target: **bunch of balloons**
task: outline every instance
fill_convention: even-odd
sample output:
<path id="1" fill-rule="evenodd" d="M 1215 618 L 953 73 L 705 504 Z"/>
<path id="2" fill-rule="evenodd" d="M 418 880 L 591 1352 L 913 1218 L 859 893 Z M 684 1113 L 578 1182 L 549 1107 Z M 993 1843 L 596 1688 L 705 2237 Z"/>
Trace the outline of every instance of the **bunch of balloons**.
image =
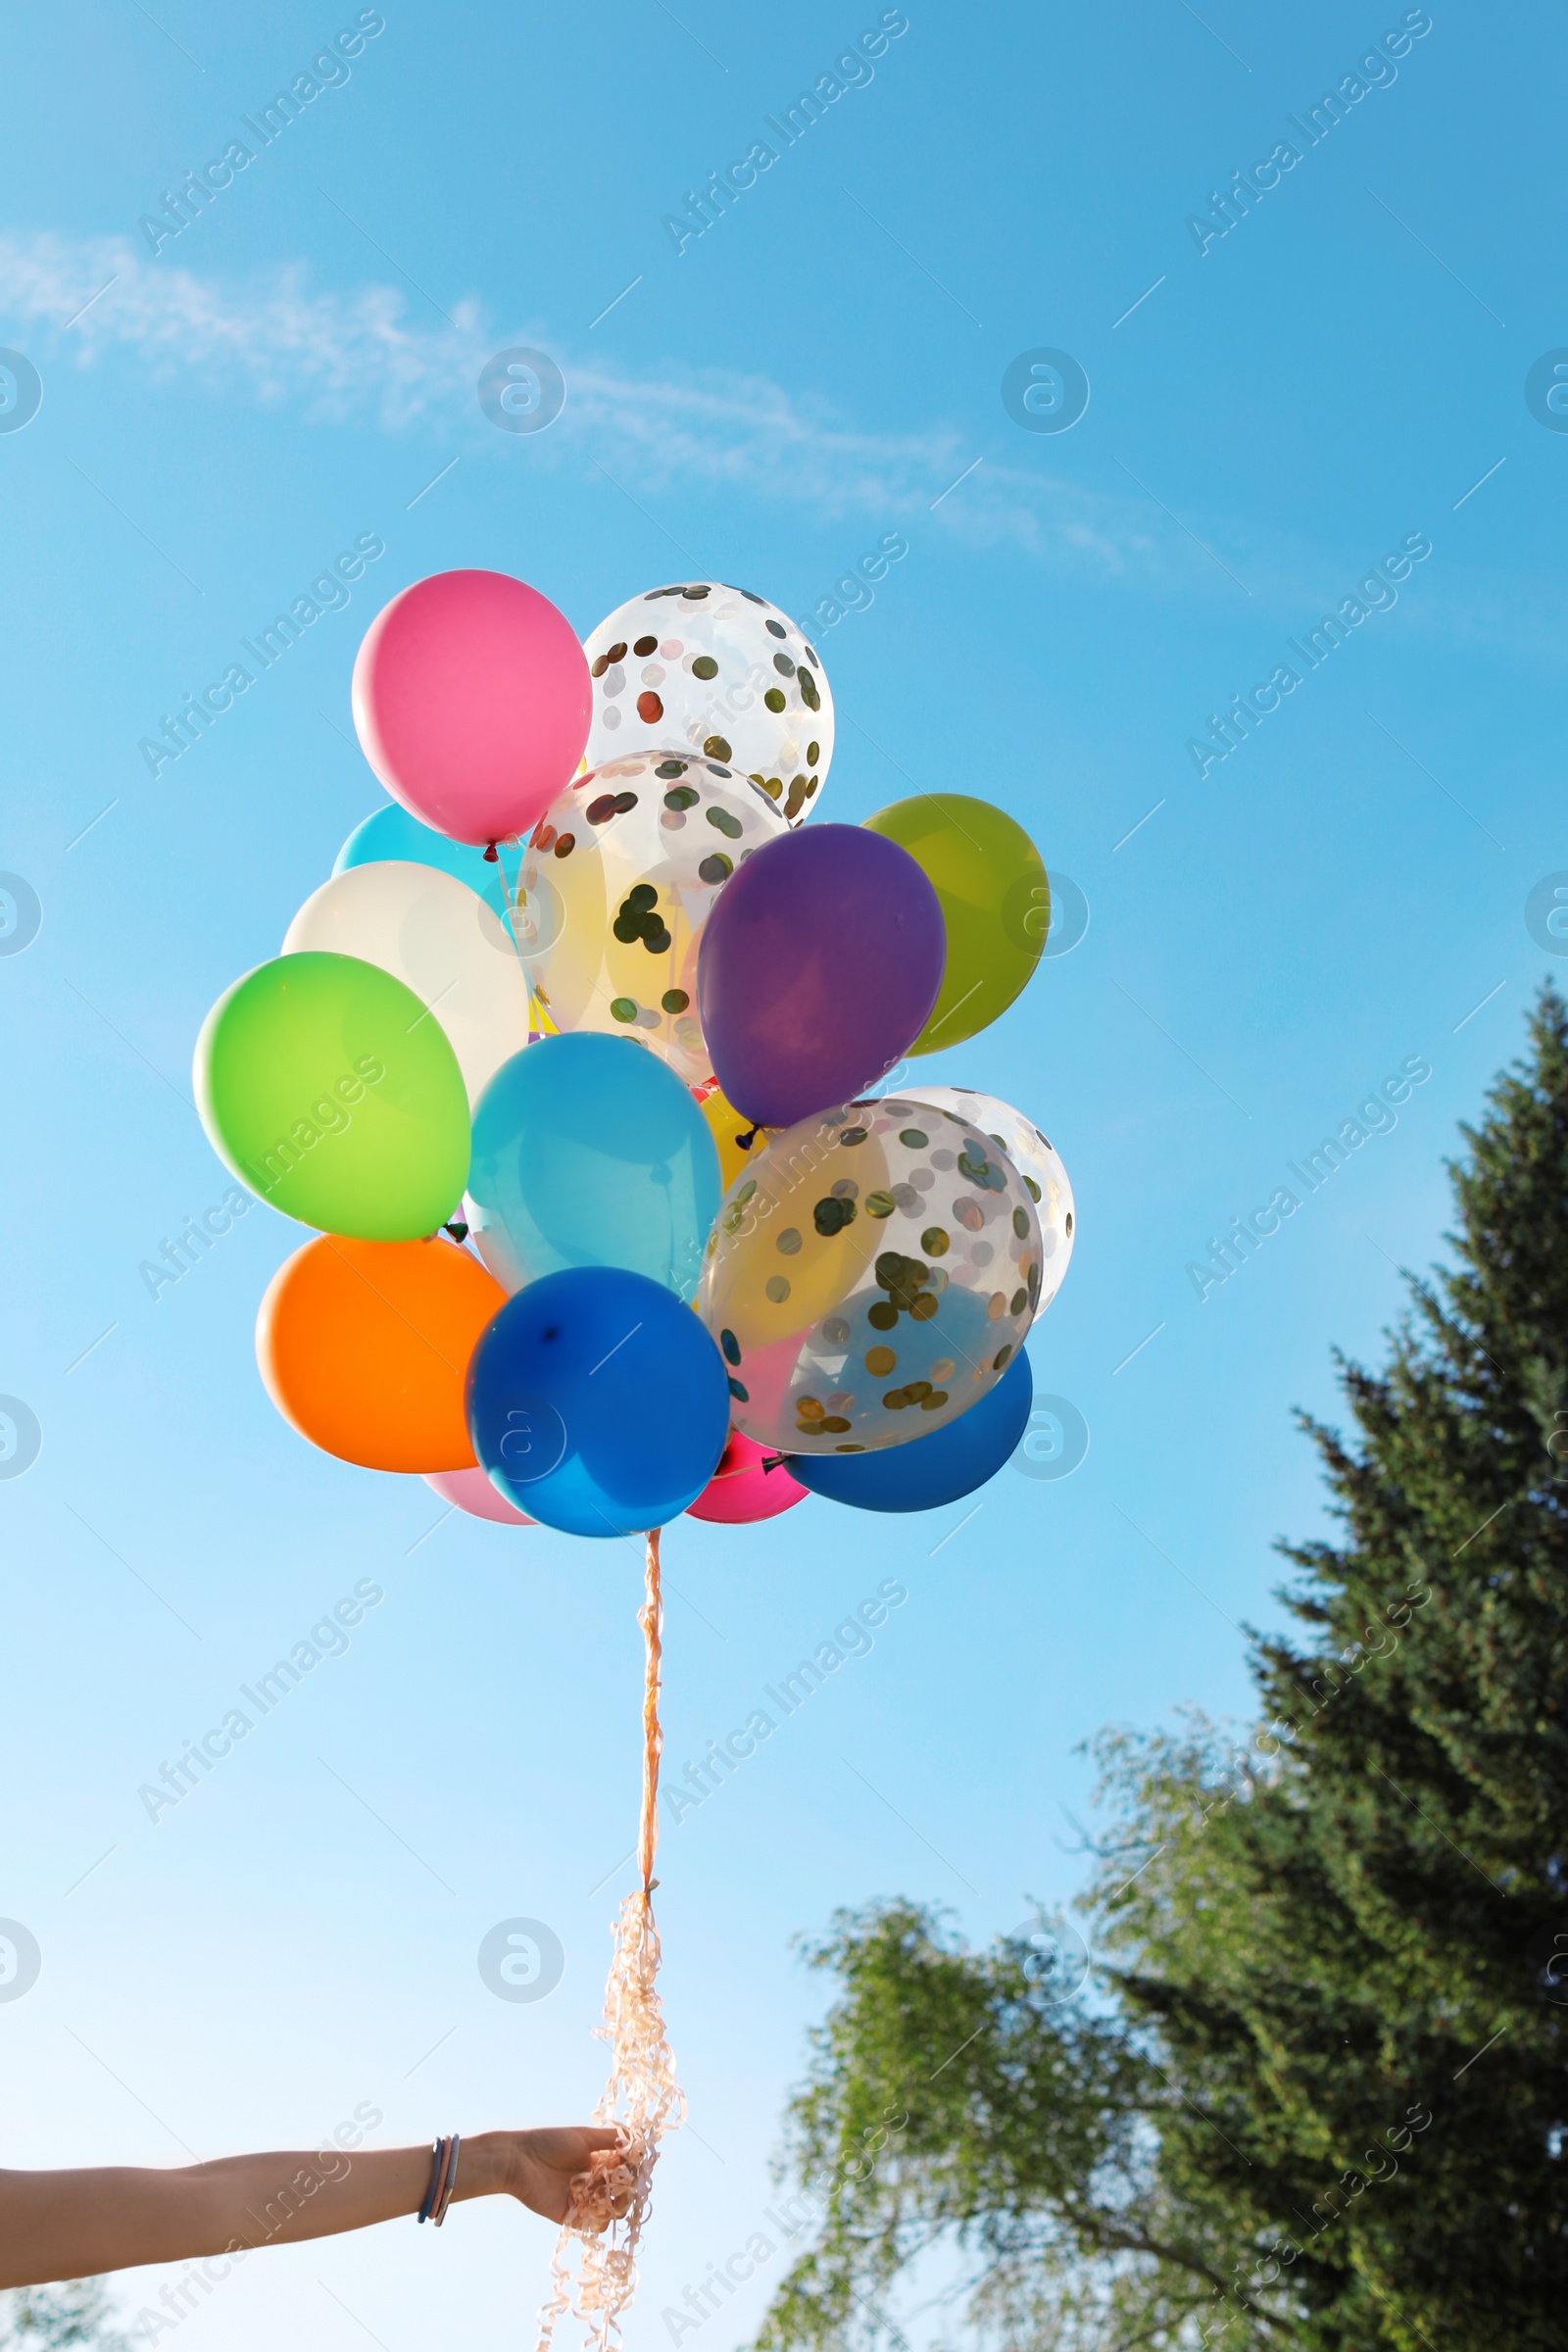
<path id="1" fill-rule="evenodd" d="M 376 615 L 357 655 L 352 705 L 361 745 L 392 801 L 359 826 L 270 959 L 231 985 L 207 1015 L 194 1055 L 198 1107 L 216 1151 L 242 1184 L 316 1232 L 278 1270 L 259 1310 L 258 1362 L 278 1410 L 319 1447 L 365 1467 L 418 1475 L 475 1516 L 606 1538 L 656 1528 L 682 1511 L 732 1524 L 777 1515 L 812 1491 L 862 1509 L 910 1510 L 956 1498 L 990 1477 L 1016 1446 L 1031 1409 L 1025 1335 L 1065 1272 L 1075 1224 L 1066 1171 L 1041 1132 L 1008 1105 L 957 1088 L 874 1092 L 901 1064 L 972 1036 L 1011 1004 L 1034 972 L 1051 919 L 1041 856 L 1012 818 L 965 795 L 918 796 L 857 825 L 814 820 L 834 747 L 833 700 L 817 655 L 784 613 L 758 595 L 706 580 L 661 587 L 623 604 L 581 644 L 554 605 L 511 575 L 463 569 L 416 582 Z"/>

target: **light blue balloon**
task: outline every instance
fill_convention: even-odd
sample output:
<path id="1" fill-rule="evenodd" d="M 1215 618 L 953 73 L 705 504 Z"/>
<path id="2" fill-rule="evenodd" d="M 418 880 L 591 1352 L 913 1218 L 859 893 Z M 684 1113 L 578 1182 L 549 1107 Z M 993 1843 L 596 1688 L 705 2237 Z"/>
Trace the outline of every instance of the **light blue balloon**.
<path id="1" fill-rule="evenodd" d="M 723 1191 L 717 1151 L 707 1123 L 688 1090 L 662 1059 L 632 1039 L 580 1032 L 545 1038 L 513 1055 L 487 1084 L 474 1110 L 468 1200 L 469 1224 L 483 1262 L 511 1293 L 548 1274 L 573 1267 L 611 1267 L 645 1275 L 689 1301 L 696 1294 L 704 1248 Z"/>
<path id="2" fill-rule="evenodd" d="M 334 875 L 352 867 L 384 860 L 398 860 L 422 863 L 453 875 L 482 897 L 504 922 L 508 920 L 506 895 L 509 885 L 514 886 L 520 852 L 514 853 L 511 870 L 507 872 L 505 849 L 498 849 L 497 861 L 486 861 L 483 849 L 454 841 L 425 825 L 395 802 L 378 809 L 359 825 L 344 844 L 332 868 Z"/>

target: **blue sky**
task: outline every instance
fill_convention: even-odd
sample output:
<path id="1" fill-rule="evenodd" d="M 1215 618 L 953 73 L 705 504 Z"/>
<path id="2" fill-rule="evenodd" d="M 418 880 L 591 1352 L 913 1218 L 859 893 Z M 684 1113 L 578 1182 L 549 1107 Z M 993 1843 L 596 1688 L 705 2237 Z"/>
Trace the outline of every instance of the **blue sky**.
<path id="1" fill-rule="evenodd" d="M 636 1804 L 637 1563 L 631 1549 L 445 1520 L 428 1490 L 316 1455 L 273 1415 L 253 1365 L 254 1307 L 299 1232 L 260 1206 L 155 1302 L 137 1267 L 228 1190 L 188 1102 L 195 1031 L 221 987 L 269 955 L 379 792 L 352 737 L 347 691 L 358 638 L 385 597 L 429 570 L 485 564 L 527 577 L 582 631 L 639 588 L 705 573 L 757 587 L 804 620 L 887 534 L 908 543 L 866 604 L 816 631 L 840 718 L 823 814 L 854 820 L 917 788 L 978 792 L 1010 809 L 1089 902 L 1089 930 L 992 1030 L 927 1067 L 1019 1103 L 1062 1152 L 1079 1202 L 1074 1266 L 1030 1343 L 1037 1386 L 1083 1414 L 1089 1454 L 1059 1482 L 1003 1473 L 973 1507 L 881 1523 L 816 1501 L 750 1534 L 681 1522 L 668 1534 L 668 1758 L 678 1770 L 888 1578 L 908 1599 L 721 1791 L 667 1832 L 660 1897 L 668 2015 L 693 2118 L 662 2163 L 635 2338 L 760 2226 L 781 2104 L 822 1995 L 790 1948 L 842 1905 L 902 1891 L 946 1903 L 981 1938 L 1079 1884 L 1085 1739 L 1102 1725 L 1246 1708 L 1243 1624 L 1275 1621 L 1273 1538 L 1323 1524 L 1295 1404 L 1333 1410 L 1332 1347 L 1370 1354 L 1447 1221 L 1442 1163 L 1553 959 L 1525 926 L 1528 894 L 1568 862 L 1561 776 L 1563 438 L 1526 406 L 1526 371 L 1560 345 L 1559 26 L 1523 5 L 1427 13 L 1388 72 L 1356 65 L 1408 12 L 1155 0 L 1085 10 L 612 5 L 387 9 L 350 67 L 155 253 L 138 223 L 360 14 L 64 4 L 7 30 L 0 340 L 38 371 L 42 406 L 0 441 L 6 701 L 0 863 L 37 894 L 38 935 L 0 962 L 7 1056 L 6 1297 L 0 1386 L 38 1417 L 38 1459 L 0 1487 L 5 1867 L 0 1909 L 37 1936 L 43 1972 L 0 2019 L 6 2163 L 148 2162 L 311 2140 L 368 2104 L 386 2140 L 585 2114 L 602 2084 L 595 2022 Z M 466 2206 L 433 2247 L 410 2225 L 254 2261 L 178 2329 L 181 2348 L 520 2341 L 545 2281 L 546 2226 Z M 135 1790 L 363 1579 L 385 1597 L 210 1780 L 152 1825 Z M 152 776 L 137 745 L 362 534 L 386 551 L 196 746 Z M 1409 1062 L 1431 1072 L 1231 1278 L 1200 1295 L 1187 1266 Z M 497 431 L 475 397 L 485 362 L 515 345 L 549 353 L 567 390 L 548 431 Z M 480 1937 L 514 1915 L 546 1921 L 566 1954 L 549 1999 L 504 2004 L 479 1980 Z M 1071 354 L 1091 392 L 1070 431 L 1023 430 L 1001 397 L 1008 365 L 1038 349 Z M 1314 668 L 1290 651 L 1411 540 L 1427 553 Z M 1221 761 L 1187 747 L 1284 663 L 1300 677 Z M 792 145 L 767 128 L 861 36 L 899 20 Z M 761 141 L 780 151 L 698 236 L 664 224 Z M 783 2255 L 703 2328 L 704 2352 L 746 2340 Z M 1304 112 L 1350 77 L 1341 120 L 1310 145 Z M 1261 164 L 1225 235 L 1210 200 Z"/>

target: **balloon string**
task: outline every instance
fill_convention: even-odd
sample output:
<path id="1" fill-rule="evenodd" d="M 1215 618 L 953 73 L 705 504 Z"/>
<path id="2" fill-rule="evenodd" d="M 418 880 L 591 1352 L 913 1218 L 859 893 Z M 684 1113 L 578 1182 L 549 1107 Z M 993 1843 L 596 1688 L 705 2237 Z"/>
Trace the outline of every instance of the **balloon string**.
<path id="1" fill-rule="evenodd" d="M 653 2173 L 662 2133 L 684 2121 L 685 2105 L 665 2034 L 658 1986 L 661 1953 L 652 1901 L 658 1830 L 657 1793 L 662 1740 L 658 1711 L 662 1656 L 662 1601 L 659 1531 L 647 1540 L 645 1600 L 638 1619 L 645 1636 L 644 1758 L 638 1851 L 642 1886 L 626 1895 L 619 1909 L 601 2034 L 612 2046 L 611 2075 L 593 2120 L 616 2129 L 617 2146 L 597 2152 L 570 2186 L 568 2210 L 551 2262 L 551 2292 L 541 2312 L 536 2352 L 552 2352 L 555 2328 L 570 2312 L 587 2328 L 595 2352 L 620 2352 L 621 2323 L 635 2292 L 640 2236 L 650 2206 Z M 575 2248 L 579 2260 L 574 2275 L 568 2259 Z"/>
<path id="2" fill-rule="evenodd" d="M 507 934 L 521 970 L 528 996 L 529 1019 L 529 1043 L 535 1034 L 535 991 L 528 965 L 516 929 L 517 909 L 515 892 L 521 877 L 521 861 L 526 846 L 518 836 L 508 837 L 509 846 L 515 845 L 518 851 L 518 863 L 515 882 L 508 876 L 505 858 L 500 858 L 497 844 L 491 843 L 485 854 L 487 858 L 495 858 L 499 868 Z"/>
<path id="3" fill-rule="evenodd" d="M 662 1614 L 659 1528 L 648 1533 L 646 1548 L 645 1602 L 638 1619 L 645 1637 L 644 1744 L 638 1856 L 645 1897 L 650 1897 L 655 1884 L 653 1874 L 658 1838 L 658 1789 L 662 1735 L 659 1714 L 662 1641 Z"/>
<path id="4" fill-rule="evenodd" d="M 515 932 L 515 911 L 514 887 L 507 872 L 505 861 L 499 858 L 495 844 L 491 844 L 487 857 L 494 856 L 499 866 L 499 876 L 502 886 L 501 895 L 506 911 L 508 932 L 518 958 L 522 962 L 522 951 Z M 519 844 L 518 877 L 520 881 L 521 845 Z"/>

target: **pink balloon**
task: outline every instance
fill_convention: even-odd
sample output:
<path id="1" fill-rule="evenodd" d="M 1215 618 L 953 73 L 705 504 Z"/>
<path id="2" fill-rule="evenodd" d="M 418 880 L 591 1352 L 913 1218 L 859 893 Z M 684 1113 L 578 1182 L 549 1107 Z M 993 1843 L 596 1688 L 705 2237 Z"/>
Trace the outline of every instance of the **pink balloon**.
<path id="1" fill-rule="evenodd" d="M 732 1431 L 711 1482 L 688 1508 L 688 1514 L 707 1521 L 733 1525 L 757 1522 L 777 1516 L 803 1499 L 808 1492 L 778 1460 L 778 1456 L 742 1434 Z M 762 1467 L 768 1460 L 778 1465 L 770 1469 Z"/>
<path id="2" fill-rule="evenodd" d="M 492 1484 L 482 1468 L 473 1467 L 422 1474 L 425 1482 L 435 1493 L 470 1516 L 508 1526 L 529 1526 L 537 1524 L 514 1508 Z"/>
<path id="3" fill-rule="evenodd" d="M 417 818 L 453 839 L 479 847 L 528 830 L 575 774 L 593 714 L 588 664 L 569 623 L 551 602 L 520 580 L 492 570 L 465 569 L 431 575 L 399 592 L 370 622 L 357 657 L 351 693 L 355 726 L 368 760 L 387 791 Z"/>

